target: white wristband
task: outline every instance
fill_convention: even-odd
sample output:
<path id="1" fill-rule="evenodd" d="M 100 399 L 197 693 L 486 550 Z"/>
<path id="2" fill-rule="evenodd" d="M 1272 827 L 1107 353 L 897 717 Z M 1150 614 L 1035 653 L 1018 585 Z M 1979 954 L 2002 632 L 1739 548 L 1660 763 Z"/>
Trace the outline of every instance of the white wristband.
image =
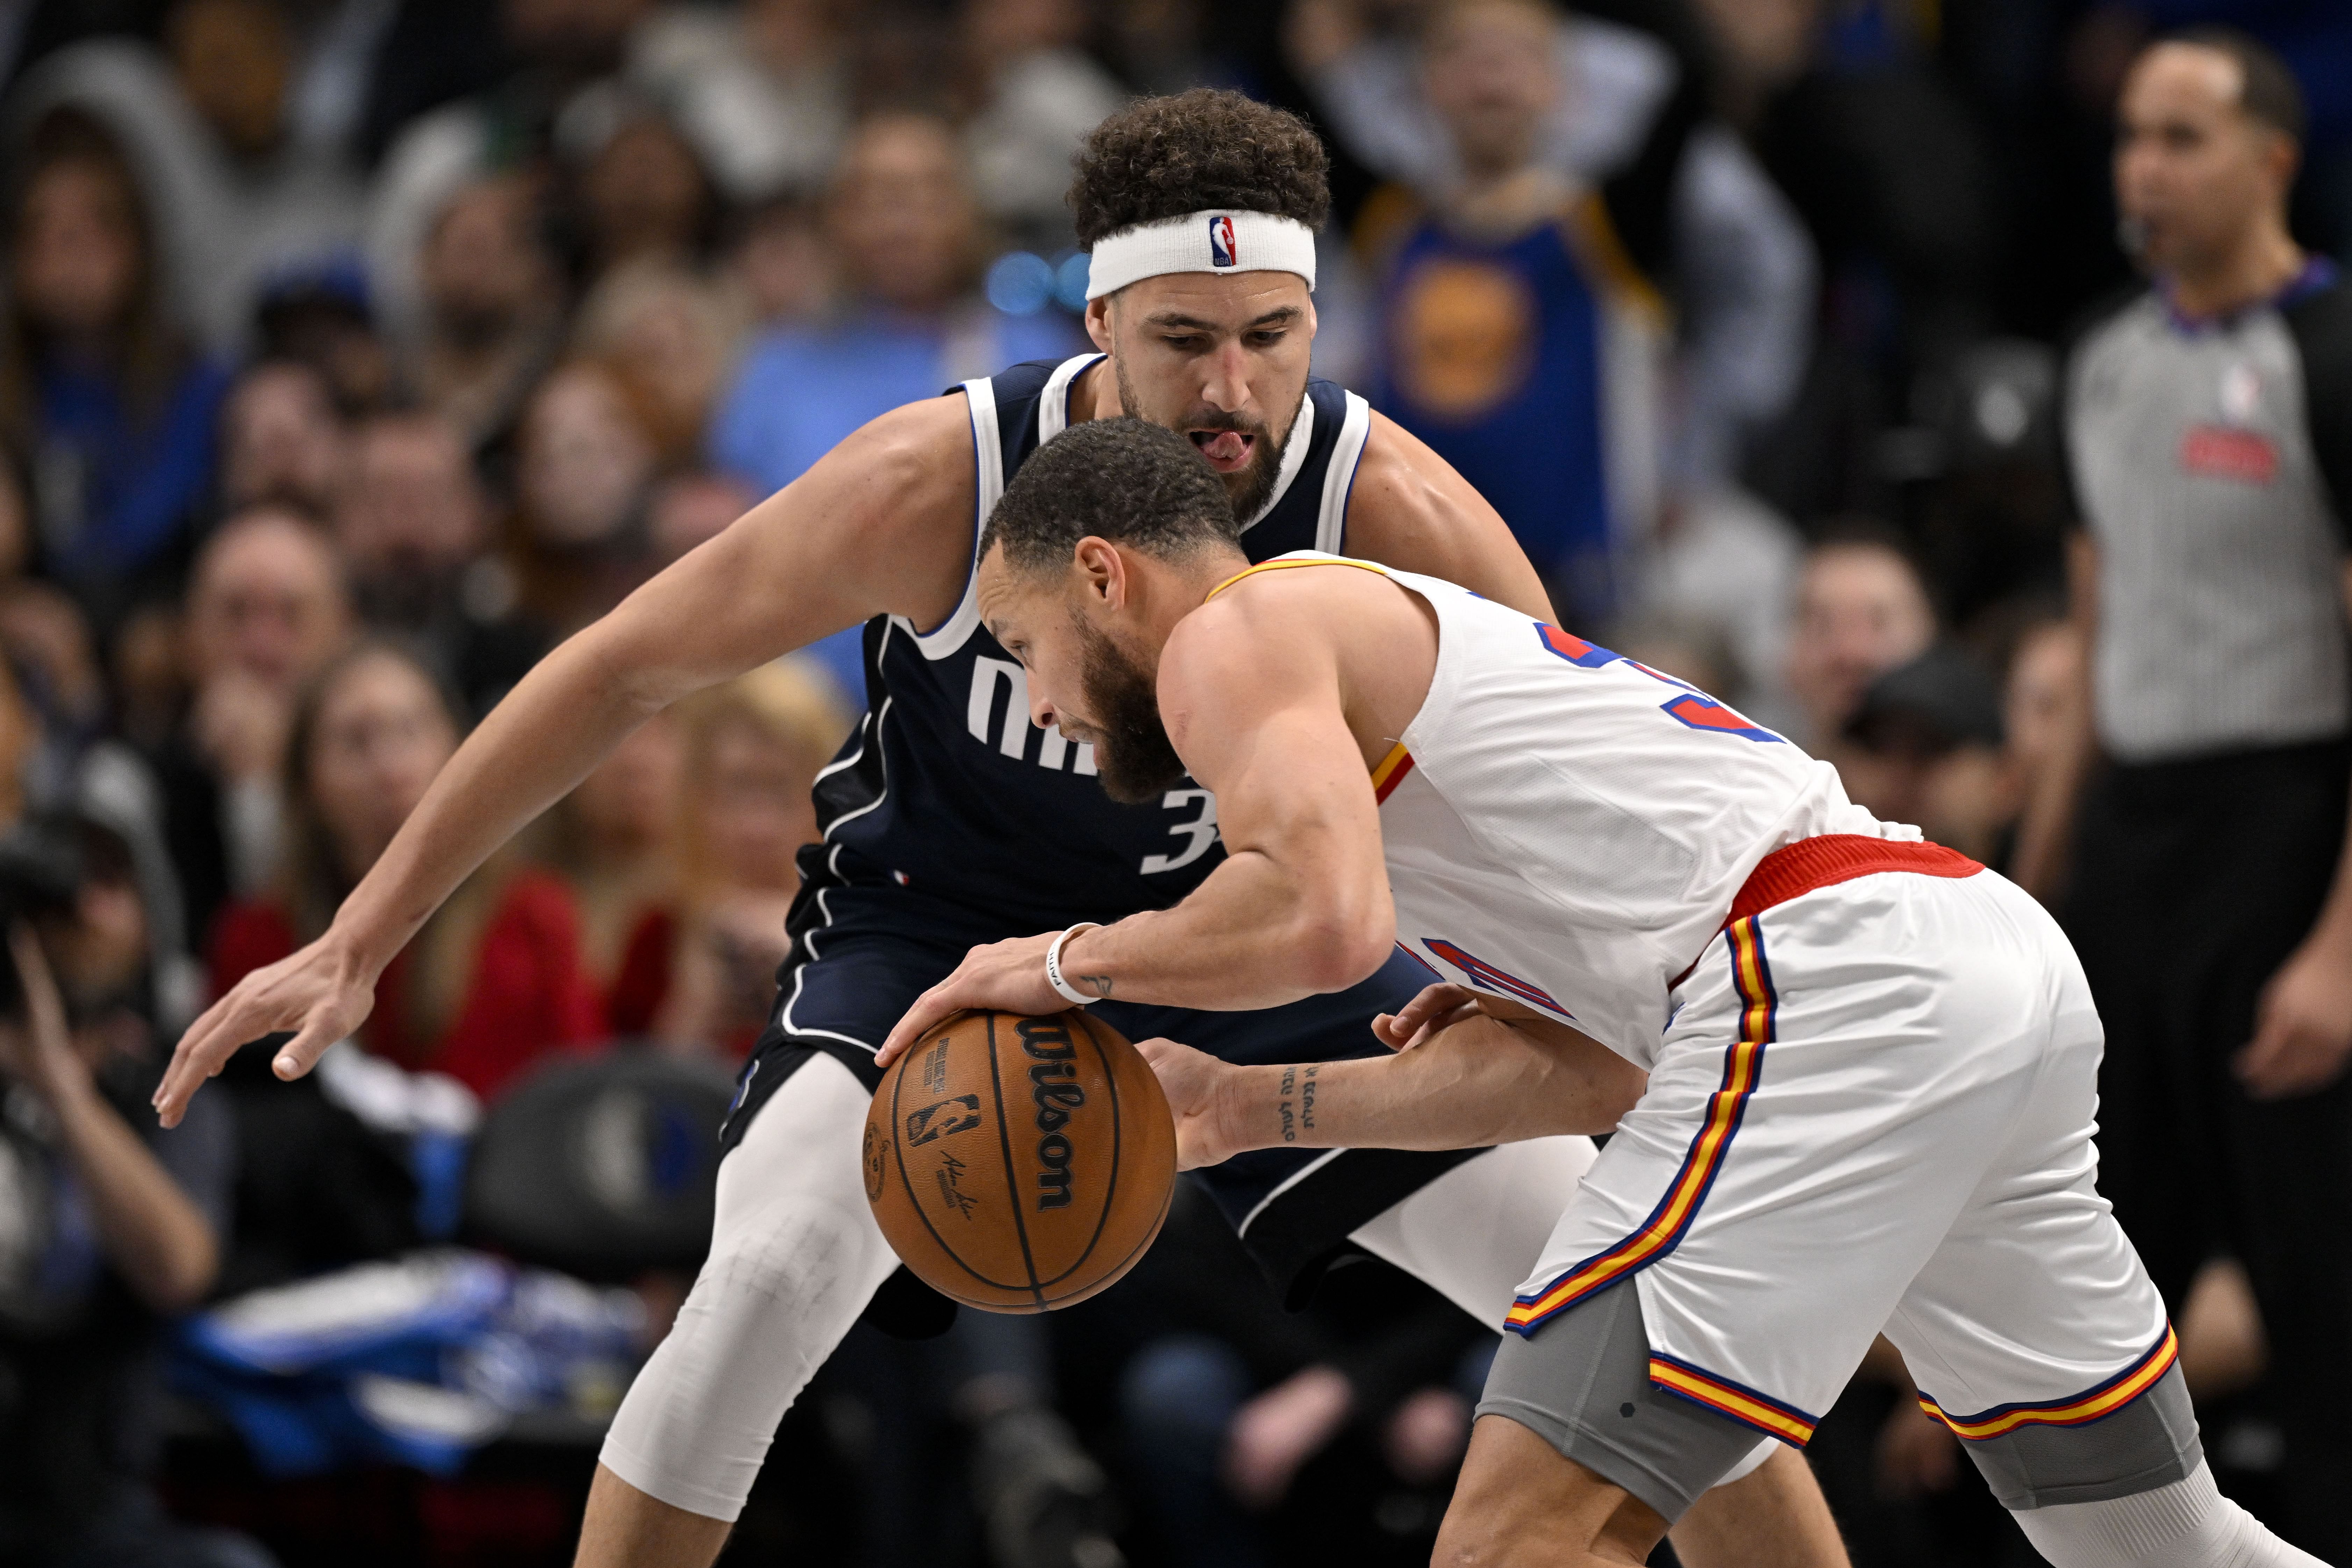
<path id="1" fill-rule="evenodd" d="M 1075 989 L 1065 979 L 1061 965 L 1061 953 L 1065 943 L 1075 934 L 1087 929 L 1098 929 L 1100 922 L 1082 921 L 1071 926 L 1059 934 L 1048 948 L 1045 959 L 1045 967 L 1047 982 L 1056 993 L 1076 1006 L 1085 1007 L 1094 1000 Z"/>

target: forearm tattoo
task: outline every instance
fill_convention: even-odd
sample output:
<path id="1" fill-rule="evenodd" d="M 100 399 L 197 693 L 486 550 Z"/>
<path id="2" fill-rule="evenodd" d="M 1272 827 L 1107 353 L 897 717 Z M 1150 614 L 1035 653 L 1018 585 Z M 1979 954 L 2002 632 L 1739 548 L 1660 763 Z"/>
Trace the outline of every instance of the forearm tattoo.
<path id="1" fill-rule="evenodd" d="M 1315 1127 L 1314 1110 L 1316 1081 L 1321 1063 L 1307 1065 L 1302 1075 L 1297 1065 L 1285 1066 L 1279 1083 L 1276 1110 L 1284 1142 L 1295 1142 L 1301 1130 L 1311 1130 Z"/>

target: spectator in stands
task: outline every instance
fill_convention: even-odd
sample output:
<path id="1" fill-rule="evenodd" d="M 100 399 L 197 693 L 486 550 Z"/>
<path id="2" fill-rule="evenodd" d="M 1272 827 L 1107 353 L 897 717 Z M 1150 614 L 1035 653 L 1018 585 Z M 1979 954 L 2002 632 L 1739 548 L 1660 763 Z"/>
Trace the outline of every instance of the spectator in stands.
<path id="1" fill-rule="evenodd" d="M 859 426 L 896 406 L 938 394 L 942 387 L 1027 359 L 1059 357 L 1081 345 L 1066 317 L 1002 315 L 974 293 L 980 259 L 977 214 L 955 133 L 942 121 L 913 115 L 886 115 L 861 125 L 845 150 L 826 208 L 826 226 L 849 296 L 824 323 L 773 331 L 752 344 L 714 419 L 709 446 L 716 464 L 764 495 L 786 485 Z M 856 701 L 863 705 L 863 669 L 855 630 L 816 646 L 820 656 Z"/>
<path id="2" fill-rule="evenodd" d="M 33 507 L 50 568 L 109 621 L 125 606 L 132 580 L 185 547 L 192 521 L 211 492 L 215 416 L 226 384 L 223 372 L 190 351 L 167 313 L 165 286 L 142 194 L 115 139 L 88 115 L 59 109 L 37 124 L 18 153 L 7 213 L 10 307 L 0 345 L 0 433 L 37 476 Z"/>
<path id="3" fill-rule="evenodd" d="M 380 413 L 361 421 L 352 438 L 352 458 L 333 513 L 333 534 L 350 571 L 360 614 L 371 629 L 404 641 L 457 697 L 470 719 L 484 716 L 543 653 L 549 640 L 543 629 L 518 613 L 513 573 L 505 562 L 487 555 L 487 501 L 461 437 L 446 421 L 425 410 Z"/>
<path id="4" fill-rule="evenodd" d="M 521 425 L 516 467 L 516 543 L 524 604 L 534 619 L 565 636 L 604 615 L 648 574 L 644 510 L 660 459 L 656 416 L 633 382 L 607 363 L 576 358 L 553 370 L 532 395 Z"/>
<path id="5" fill-rule="evenodd" d="M 667 466 L 690 463 L 699 458 L 706 428 L 749 322 L 741 303 L 733 294 L 681 265 L 656 264 L 625 267 L 609 275 L 583 300 L 572 336 L 573 351 L 614 366 L 634 387 L 644 413 L 653 423 L 660 458 Z"/>
<path id="6" fill-rule="evenodd" d="M 93 37 L 53 56 L 30 75 L 21 92 L 25 113 L 71 104 L 104 121 L 121 140 L 149 192 L 184 322 L 218 353 L 236 353 L 247 341 L 252 297 L 260 281 L 280 267 L 317 258 L 354 243 L 359 232 L 362 189 L 338 152 L 289 136 L 289 96 L 294 46 L 287 8 L 266 0 L 177 0 L 163 11 L 160 51 L 142 38 Z"/>
<path id="7" fill-rule="evenodd" d="M 2000 694 L 1990 676 L 1960 648 L 1943 643 L 1872 680 L 1846 727 L 1837 763 L 1849 796 L 1882 819 L 1917 826 L 1925 837 L 1990 865 L 2004 863 L 2019 805 L 2019 782 L 2004 742 Z"/>
<path id="8" fill-rule="evenodd" d="M 1531 159 L 1578 186 L 1601 191 L 1632 266 L 1671 293 L 1677 309 L 1675 410 L 1665 456 L 1674 483 L 1712 484 L 1734 472 L 1748 434 L 1788 406 L 1804 370 L 1815 289 L 1815 256 L 1799 218 L 1738 137 L 1711 118 L 1712 47 L 1677 5 L 1586 6 L 1569 16 L 1540 2 L 1528 8 L 1527 47 L 1545 62 L 1556 85 L 1536 127 Z M 1465 7 L 1447 0 L 1386 5 L 1362 0 L 1299 0 L 1286 25 L 1290 56 L 1334 134 L 1364 164 L 1430 202 L 1448 202 L 1466 176 L 1450 115 L 1432 97 L 1424 43 Z M 1492 75 L 1492 87 L 1531 79 L 1532 58 Z"/>
<path id="9" fill-rule="evenodd" d="M 311 365 L 290 360 L 262 360 L 244 370 L 229 393 L 222 416 L 220 494 L 225 512 L 266 503 L 282 504 L 314 519 L 327 516 L 343 480 L 349 437 L 328 380 Z"/>
<path id="10" fill-rule="evenodd" d="M 1424 93 L 1449 136 L 1461 177 L 1443 206 L 1424 212 L 1400 193 L 1387 206 L 1386 237 L 1368 236 L 1380 262 L 1383 342 L 1373 401 L 1445 458 L 1497 508 L 1549 584 L 1560 613 L 1577 624 L 1596 625 L 1616 611 L 1630 555 L 1651 530 L 1657 498 L 1665 320 L 1657 290 L 1628 271 L 1605 204 L 1538 160 L 1541 131 L 1561 91 L 1549 14 L 1538 0 L 1465 0 L 1433 18 L 1422 52 Z"/>
<path id="11" fill-rule="evenodd" d="M 340 563 L 319 529 L 282 509 L 264 507 L 232 518 L 207 542 L 193 571 L 184 638 L 190 699 L 177 731 L 149 758 L 164 788 L 167 841 L 181 881 L 190 942 L 200 944 L 223 900 L 258 892 L 277 874 L 287 741 L 299 690 L 335 654 L 351 633 L 351 610 Z"/>
<path id="12" fill-rule="evenodd" d="M 332 265 L 313 268 L 298 268 L 267 284 L 255 302 L 257 356 L 264 360 L 288 360 L 310 365 L 324 378 L 339 411 L 348 418 L 381 406 L 393 393 L 393 355 L 376 328 L 367 282 L 355 265 Z"/>
<path id="13" fill-rule="evenodd" d="M 1277 1545 L 1279 1515 L 1331 1508 L 1330 1500 L 1293 1495 L 1303 1472 L 1328 1450 L 1348 1442 L 1349 1496 L 1337 1511 L 1364 1510 L 1384 1492 L 1448 1485 L 1467 1440 L 1472 1403 L 1494 1346 L 1495 1333 L 1425 1288 L 1371 1258 L 1355 1259 L 1345 1289 L 1323 1289 L 1302 1313 L 1286 1313 L 1248 1274 L 1247 1262 L 1197 1188 L 1180 1193 L 1160 1238 L 1116 1300 L 1139 1326 L 1141 1342 L 1118 1375 L 1118 1400 L 1131 1481 L 1153 1537 L 1177 1568 L 1256 1568 L 1290 1559 Z"/>
<path id="14" fill-rule="evenodd" d="M 457 746 L 459 731 L 446 699 L 424 665 L 389 643 L 363 642 L 338 658 L 310 687 L 295 717 L 287 763 L 288 847 L 274 892 L 224 910 L 211 944 L 211 977 L 215 995 L 253 970 L 289 955 L 321 931 L 344 896 L 374 862 Z M 580 965 L 578 910 L 561 879 L 501 855 L 476 873 L 421 929 L 379 980 L 374 1011 L 360 1034 L 366 1048 L 404 1068 L 446 1073 L 487 1100 L 546 1053 L 583 1047 L 604 1037 L 596 997 Z"/>
<path id="15" fill-rule="evenodd" d="M 707 256 L 716 237 L 719 203 L 693 145 L 656 106 L 616 87 L 607 87 L 572 105 L 558 126 L 558 145 L 570 168 L 571 201 L 585 249 L 585 278 L 590 284 L 624 267 L 698 263 Z"/>
<path id="16" fill-rule="evenodd" d="M 811 204 L 789 199 L 762 204 L 744 216 L 727 258 L 727 274 L 741 297 L 754 324 L 767 328 L 783 328 L 817 321 L 829 310 L 835 289 L 835 261 L 824 240 Z"/>
<path id="17" fill-rule="evenodd" d="M 678 923 L 677 844 L 681 826 L 684 739 L 677 718 L 664 712 L 642 725 L 574 789 L 557 812 L 551 858 L 571 886 L 582 914 L 583 965 L 603 996 L 606 1029 L 616 1039 L 650 1037 L 668 998 Z"/>
<path id="18" fill-rule="evenodd" d="M 417 263 L 424 313 L 420 334 L 407 345 L 406 380 L 430 406 L 457 427 L 478 453 L 509 433 L 530 390 L 557 352 L 562 323 L 562 300 L 555 263 L 541 233 L 538 190 L 533 181 L 518 173 L 477 179 L 450 196 L 429 228 Z"/>
<path id="19" fill-rule="evenodd" d="M 2352 1517 L 2341 1504 L 2352 1461 L 2352 1369 L 2342 1351 L 2352 1296 L 2352 861 L 2345 853 L 2352 766 L 2352 675 L 2342 594 L 2352 482 L 2352 285 L 2293 239 L 2285 217 L 2304 121 L 2298 89 L 2275 55 L 2241 35 L 2213 29 L 2158 42 L 2137 58 L 2119 104 L 2115 174 L 2118 206 L 2152 287 L 2111 313 L 2079 343 L 2067 371 L 2068 443 L 2085 531 L 2076 543 L 2077 619 L 2089 647 L 2089 695 L 2074 750 L 2105 759 L 2083 804 L 2066 921 L 2108 1032 L 2101 1084 L 2101 1184 L 2177 1317 L 2200 1266 L 2224 1250 L 2246 1265 L 2278 1368 L 2269 1394 L 2285 1438 L 2279 1531 L 2324 1561 L 2352 1561 Z M 2053 886 L 2046 861 L 2035 860 L 2027 885 Z"/>
<path id="20" fill-rule="evenodd" d="M 55 822 L 0 845 L 16 881 L 35 866 L 61 904 L 36 928 L 20 920 L 7 931 L 9 1018 L 0 1025 L 0 1156 L 17 1245 L 7 1248 L 0 1351 L 0 1556 L 38 1568 L 80 1563 L 141 1563 L 162 1568 L 268 1568 L 268 1554 L 243 1536 L 186 1528 L 167 1518 L 145 1479 L 157 1454 L 158 1342 L 164 1321 L 200 1303 L 214 1287 L 225 1247 L 236 1161 L 233 1120 L 226 1101 L 165 1131 L 145 1104 L 161 1070 L 161 1046 L 136 1002 L 147 965 L 142 907 L 128 852 L 100 828 Z"/>
<path id="21" fill-rule="evenodd" d="M 728 197 L 739 203 L 765 201 L 784 194 L 812 194 L 825 184 L 849 130 L 851 92 L 841 13 L 825 0 L 750 0 L 736 8 L 667 6 L 654 11 L 631 37 L 628 78 L 670 107 Z"/>
<path id="22" fill-rule="evenodd" d="M 1084 137 L 1127 98 L 1117 80 L 1080 47 L 1089 20 L 1078 0 L 963 0 L 959 20 L 981 100 L 980 109 L 962 129 L 977 199 L 985 215 L 1018 240 L 1043 251 L 1072 243 L 1071 220 L 1063 200 L 1071 161 Z"/>
<path id="23" fill-rule="evenodd" d="M 1787 682 L 1804 725 L 1792 738 L 1822 754 L 1832 756 L 1872 679 L 1923 654 L 1936 637 L 1937 619 L 1919 574 L 1902 548 L 1888 536 L 1864 524 L 1839 528 L 1808 552 L 1799 581 L 1788 651 Z"/>
<path id="24" fill-rule="evenodd" d="M 2028 824 L 2071 809 L 2078 763 L 2079 737 L 2087 732 L 2088 721 L 2077 710 L 2087 700 L 2082 629 L 2055 610 L 2030 622 L 2015 636 L 2003 684 L 2003 727 L 2020 795 L 2020 825 L 2005 869 L 2023 876 L 2020 859 Z"/>
<path id="25" fill-rule="evenodd" d="M 774 1004 L 773 973 L 785 951 L 784 918 L 798 889 L 797 851 L 819 837 L 810 787 L 851 726 L 824 674 L 796 659 L 760 668 L 688 700 L 679 710 L 686 742 L 683 811 L 677 845 L 683 912 L 670 991 L 656 1030 L 665 1040 L 713 1049 L 734 1060 L 746 1053 Z"/>

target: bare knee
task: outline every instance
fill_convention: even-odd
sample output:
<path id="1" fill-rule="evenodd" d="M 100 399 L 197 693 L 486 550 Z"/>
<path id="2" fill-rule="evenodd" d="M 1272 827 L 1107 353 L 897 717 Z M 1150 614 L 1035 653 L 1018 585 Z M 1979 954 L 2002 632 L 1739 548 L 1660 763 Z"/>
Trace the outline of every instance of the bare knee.
<path id="1" fill-rule="evenodd" d="M 1433 1568 L 1585 1568 L 1594 1564 L 1643 1563 L 1665 1533 L 1665 1521 L 1652 1509 L 1584 1466 L 1568 1458 L 1529 1428 L 1501 1415 L 1478 1418 L 1454 1497 L 1433 1552 Z"/>

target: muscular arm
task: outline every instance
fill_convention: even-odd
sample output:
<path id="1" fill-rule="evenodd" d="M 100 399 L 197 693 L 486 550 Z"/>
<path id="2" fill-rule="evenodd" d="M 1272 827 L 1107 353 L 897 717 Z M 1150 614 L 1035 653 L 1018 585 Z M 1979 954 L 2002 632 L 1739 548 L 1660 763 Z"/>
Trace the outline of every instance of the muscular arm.
<path id="1" fill-rule="evenodd" d="M 1217 1010 L 1255 1010 L 1344 988 L 1377 970 L 1392 947 L 1394 919 L 1370 773 L 1343 708 L 1339 656 L 1328 622 L 1261 604 L 1263 590 L 1204 605 L 1180 624 L 1161 655 L 1158 694 L 1171 738 L 1192 777 L 1215 793 L 1226 858 L 1180 904 L 1081 931 L 1065 943 L 1061 963 L 1069 982 L 1092 996 Z M 894 1028 L 877 1059 L 885 1068 L 933 1025 L 963 1007 L 995 1005 L 1053 1013 L 1067 1004 L 1048 987 L 1042 966 L 1050 934 L 974 947 L 952 975 L 922 994 Z M 1415 618 L 1422 613 L 1382 584 L 1389 612 Z M 1344 607 L 1363 626 L 1373 626 L 1358 600 Z"/>
<path id="2" fill-rule="evenodd" d="M 1260 1009 L 1352 984 L 1380 966 L 1393 942 L 1393 918 L 1372 788 L 1343 708 L 1339 657 L 1324 627 L 1237 600 L 1213 602 L 1181 624 L 1162 654 L 1159 696 L 1171 737 L 1194 777 L 1215 793 L 1227 858 L 1193 893 L 1169 910 L 1145 912 L 1080 935 L 1065 948 L 1064 968 L 1079 988 L 1102 996 L 1222 1010 Z"/>
<path id="3" fill-rule="evenodd" d="M 1230 1066 L 1169 1040 L 1146 1041 L 1139 1047 L 1160 1077 L 1177 1122 L 1181 1166 L 1212 1165 L 1244 1151 L 1273 1147 L 1376 1147 L 1430 1150 L 1474 1148 L 1557 1134 L 1607 1132 L 1639 1098 L 1647 1081 L 1641 1070 L 1573 1028 L 1531 1015 L 1509 1016 L 1501 1003 L 1482 1003 L 1393 1057 L 1282 1066 Z"/>
<path id="4" fill-rule="evenodd" d="M 375 977 L 452 889 L 509 837 L 567 792 L 641 721 L 677 700 L 879 613 L 903 614 L 929 626 L 953 611 L 968 566 L 975 501 L 965 400 L 955 395 L 899 409 L 863 427 L 790 485 L 644 585 L 609 615 L 569 639 L 541 662 L 464 743 L 316 944 L 248 977 L 203 1016 L 182 1040 L 155 1100 L 167 1124 L 176 1121 L 190 1095 L 243 1044 L 275 1031 L 296 1031 L 275 1065 L 281 1077 L 298 1076 L 368 1015 Z"/>
<path id="5" fill-rule="evenodd" d="M 1498 512 L 1461 476 L 1421 440 L 1383 415 L 1374 413 L 1370 433 L 1356 473 L 1346 518 L 1345 553 L 1451 582 L 1538 619 L 1550 620 L 1554 613 L 1541 581 Z"/>

